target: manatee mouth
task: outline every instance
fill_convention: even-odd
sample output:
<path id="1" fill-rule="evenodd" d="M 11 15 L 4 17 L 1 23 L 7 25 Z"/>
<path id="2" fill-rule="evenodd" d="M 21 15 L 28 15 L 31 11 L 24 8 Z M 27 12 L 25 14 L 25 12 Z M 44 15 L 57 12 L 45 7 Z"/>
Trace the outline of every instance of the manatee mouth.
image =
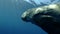
<path id="1" fill-rule="evenodd" d="M 54 20 L 55 19 L 51 16 L 47 15 L 42 15 L 40 19 L 40 22 L 53 22 Z"/>
<path id="2" fill-rule="evenodd" d="M 56 21 L 55 20 L 55 18 L 51 16 L 47 15 L 35 15 L 32 19 L 33 21 L 41 23 L 48 23 Z M 27 19 L 27 17 L 21 19 L 24 21 L 29 22 L 32 20 Z"/>
<path id="3" fill-rule="evenodd" d="M 40 23 L 50 23 L 55 21 L 55 18 L 51 16 L 47 15 L 41 15 L 43 16 L 38 16 L 33 18 L 34 21 Z"/>

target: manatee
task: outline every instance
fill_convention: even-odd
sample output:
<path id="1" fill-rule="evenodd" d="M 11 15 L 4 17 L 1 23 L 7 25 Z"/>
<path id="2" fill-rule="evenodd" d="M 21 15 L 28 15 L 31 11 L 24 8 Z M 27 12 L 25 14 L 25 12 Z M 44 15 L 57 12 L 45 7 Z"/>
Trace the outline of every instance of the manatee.
<path id="1" fill-rule="evenodd" d="M 58 3 L 54 3 L 56 4 L 51 4 L 47 5 L 34 8 L 29 9 L 24 12 L 21 16 L 21 19 L 26 22 L 31 22 L 32 24 L 36 24 L 35 25 L 40 27 L 49 34 L 60 34 L 60 4 Z"/>

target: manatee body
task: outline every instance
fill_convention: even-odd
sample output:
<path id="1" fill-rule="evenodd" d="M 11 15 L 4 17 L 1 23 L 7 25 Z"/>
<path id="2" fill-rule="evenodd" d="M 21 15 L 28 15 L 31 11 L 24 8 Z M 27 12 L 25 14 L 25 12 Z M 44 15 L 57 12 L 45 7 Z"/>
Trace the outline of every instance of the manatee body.
<path id="1" fill-rule="evenodd" d="M 30 22 L 40 27 L 44 30 L 50 34 L 60 34 L 60 4 L 58 3 L 54 4 L 52 4 L 44 6 L 42 6 L 35 8 L 29 9 L 23 13 L 21 17 L 23 21 Z"/>

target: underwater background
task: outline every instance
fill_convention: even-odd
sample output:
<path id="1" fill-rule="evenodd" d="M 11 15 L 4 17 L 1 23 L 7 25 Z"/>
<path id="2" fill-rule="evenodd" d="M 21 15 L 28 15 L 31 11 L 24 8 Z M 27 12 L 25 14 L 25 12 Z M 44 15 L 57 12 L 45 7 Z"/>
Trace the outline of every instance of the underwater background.
<path id="1" fill-rule="evenodd" d="M 33 1 L 32 0 L 0 0 L 0 34 L 49 34 L 39 27 L 29 22 L 28 23 L 21 20 L 21 15 L 24 11 L 26 11 L 27 9 L 35 8 L 35 7 L 39 7 L 41 5 L 42 6 L 42 4 L 44 5 L 51 4 L 51 0 L 48 1 L 48 0 L 33 0 Z M 54 1 L 52 1 L 54 3 L 58 2 L 59 0 L 54 0 Z M 40 2 L 43 2 L 43 3 L 40 3 Z M 43 4 L 44 2 L 45 4 Z"/>

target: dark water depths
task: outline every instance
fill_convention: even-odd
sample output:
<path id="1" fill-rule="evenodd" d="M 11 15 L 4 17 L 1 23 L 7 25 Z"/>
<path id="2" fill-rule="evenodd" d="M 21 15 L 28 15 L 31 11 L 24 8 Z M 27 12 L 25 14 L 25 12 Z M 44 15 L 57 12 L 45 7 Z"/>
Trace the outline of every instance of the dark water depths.
<path id="1" fill-rule="evenodd" d="M 29 23 L 23 22 L 20 17 L 22 13 L 26 10 L 30 8 L 31 8 L 35 7 L 30 4 L 29 3 L 18 0 L 0 0 L 0 34 L 48 34 L 40 28 L 33 24 Z M 27 3 L 27 4 L 26 5 L 26 3 Z"/>

